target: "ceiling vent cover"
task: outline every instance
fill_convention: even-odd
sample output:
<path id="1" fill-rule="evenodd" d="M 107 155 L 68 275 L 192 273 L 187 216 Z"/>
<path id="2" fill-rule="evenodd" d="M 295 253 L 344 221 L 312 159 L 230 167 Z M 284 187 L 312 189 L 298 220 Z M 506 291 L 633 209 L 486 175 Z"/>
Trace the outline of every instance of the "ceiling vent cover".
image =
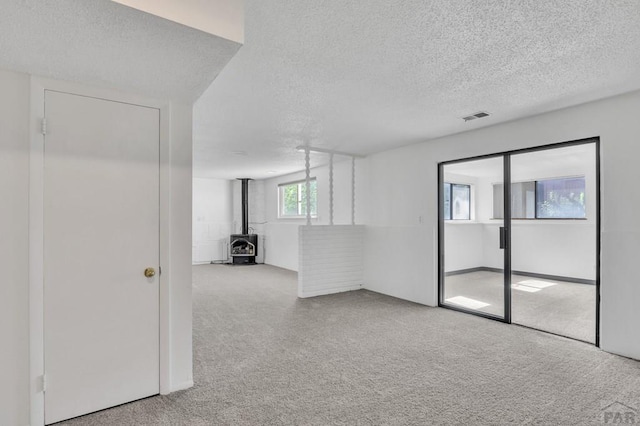
<path id="1" fill-rule="evenodd" d="M 464 117 L 463 118 L 463 119 L 465 122 L 477 119 L 478 118 L 483 118 L 489 116 L 490 114 L 486 112 L 480 112 Z"/>

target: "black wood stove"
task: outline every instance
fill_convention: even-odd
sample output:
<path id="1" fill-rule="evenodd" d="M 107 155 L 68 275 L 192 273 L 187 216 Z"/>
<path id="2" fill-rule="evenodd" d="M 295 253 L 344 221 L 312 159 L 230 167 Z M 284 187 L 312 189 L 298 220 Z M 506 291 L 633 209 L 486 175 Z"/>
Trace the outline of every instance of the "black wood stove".
<path id="1" fill-rule="evenodd" d="M 251 179 L 247 178 L 240 178 L 242 185 L 242 225 L 241 234 L 232 234 L 230 237 L 230 254 L 233 264 L 255 264 L 258 251 L 258 234 L 249 234 L 248 219 L 248 184 Z"/>

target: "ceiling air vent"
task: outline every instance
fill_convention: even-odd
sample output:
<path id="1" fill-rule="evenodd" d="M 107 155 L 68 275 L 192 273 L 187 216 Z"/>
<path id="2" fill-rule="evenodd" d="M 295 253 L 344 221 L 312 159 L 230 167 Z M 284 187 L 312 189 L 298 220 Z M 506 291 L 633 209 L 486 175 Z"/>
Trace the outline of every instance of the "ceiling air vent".
<path id="1" fill-rule="evenodd" d="M 489 116 L 489 113 L 485 112 L 480 112 L 473 114 L 462 118 L 466 122 L 477 119 L 478 118 L 483 118 Z"/>

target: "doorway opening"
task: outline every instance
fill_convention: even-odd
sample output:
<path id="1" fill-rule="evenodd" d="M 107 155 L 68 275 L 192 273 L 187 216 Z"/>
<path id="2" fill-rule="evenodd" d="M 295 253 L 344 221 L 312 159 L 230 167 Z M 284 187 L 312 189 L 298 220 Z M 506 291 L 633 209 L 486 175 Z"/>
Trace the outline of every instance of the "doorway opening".
<path id="1" fill-rule="evenodd" d="M 599 255 L 600 251 L 599 138 L 588 139 L 439 163 L 439 306 L 466 312 L 509 323 L 514 323 L 598 345 L 600 270 Z"/>

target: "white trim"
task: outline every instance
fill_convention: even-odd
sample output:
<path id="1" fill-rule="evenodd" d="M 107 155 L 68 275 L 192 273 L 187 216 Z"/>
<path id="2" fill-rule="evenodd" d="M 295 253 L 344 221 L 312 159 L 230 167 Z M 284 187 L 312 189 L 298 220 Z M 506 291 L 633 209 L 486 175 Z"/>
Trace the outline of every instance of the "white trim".
<path id="1" fill-rule="evenodd" d="M 434 286 L 430 286 L 425 282 L 427 285 L 427 291 L 431 293 L 430 296 L 431 296 L 430 301 L 420 302 L 428 306 L 435 307 L 439 306 L 439 258 L 439 227 L 438 222 L 436 225 L 432 227 L 432 248 L 434 255 L 433 263 L 434 267 L 432 269 L 433 277 L 432 275 L 433 282 L 437 284 Z M 436 221 L 439 222 L 438 218 Z"/>
<path id="2" fill-rule="evenodd" d="M 44 84 L 31 78 L 30 134 L 29 208 L 29 309 L 30 373 L 30 422 L 31 426 L 44 425 L 44 394 L 42 390 L 42 377 L 44 373 L 44 307 L 43 274 L 44 233 L 43 224 L 44 214 L 43 198 L 44 192 L 43 182 L 44 172 L 44 136 L 41 132 L 39 124 L 44 115 Z"/>
<path id="3" fill-rule="evenodd" d="M 171 282 L 169 278 L 171 274 L 171 235 L 170 231 L 171 227 L 171 161 L 171 105 L 167 103 L 159 103 L 160 113 L 160 189 L 159 221 L 160 225 L 160 263 L 161 267 L 159 279 L 160 283 L 160 374 L 159 392 L 164 395 L 170 393 L 172 389 L 171 376 L 171 362 L 172 358 L 171 345 L 171 311 L 170 306 Z"/>
<path id="4" fill-rule="evenodd" d="M 336 287 L 329 289 L 324 289 L 308 291 L 299 291 L 298 296 L 300 298 L 306 298 L 338 293 L 359 290 L 363 289 L 363 285 L 361 284 L 359 285 L 353 285 L 341 287 Z"/>
<path id="5" fill-rule="evenodd" d="M 53 90 L 160 109 L 160 230 L 160 264 L 163 272 L 159 278 L 160 284 L 160 349 L 159 393 L 166 394 L 173 390 L 171 382 L 170 315 L 170 280 L 162 277 L 170 277 L 170 191 L 171 173 L 170 168 L 171 106 L 169 102 L 146 98 L 112 90 L 88 87 L 83 85 L 31 76 L 30 139 L 29 228 L 29 281 L 30 357 L 30 426 L 44 425 L 45 411 L 41 377 L 45 373 L 44 358 L 44 301 L 43 297 L 44 209 L 43 201 L 44 193 L 44 140 L 41 130 L 41 120 L 45 114 L 45 90 Z M 180 386 L 187 386 L 186 382 Z"/>
<path id="6" fill-rule="evenodd" d="M 173 389 L 172 387 L 172 392 L 189 389 L 190 388 L 194 386 L 194 384 L 193 380 L 188 380 L 190 381 L 186 381 L 174 384 Z"/>

